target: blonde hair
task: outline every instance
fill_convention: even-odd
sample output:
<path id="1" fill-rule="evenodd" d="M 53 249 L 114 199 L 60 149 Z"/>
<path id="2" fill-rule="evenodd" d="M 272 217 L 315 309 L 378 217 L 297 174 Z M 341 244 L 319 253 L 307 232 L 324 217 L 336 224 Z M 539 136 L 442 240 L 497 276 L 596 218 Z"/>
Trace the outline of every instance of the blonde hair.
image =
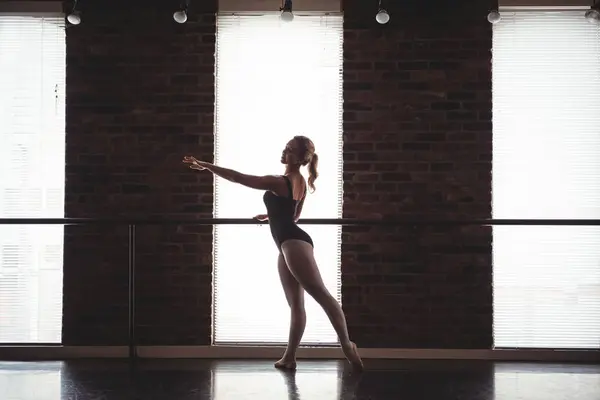
<path id="1" fill-rule="evenodd" d="M 315 147 L 313 142 L 308 137 L 304 136 L 295 136 L 294 138 L 301 146 L 302 154 L 301 152 L 300 159 L 302 159 L 301 165 L 305 166 L 308 165 L 309 176 L 308 180 L 308 184 L 312 194 L 316 189 L 314 183 L 318 176 L 318 156 L 315 152 Z"/>

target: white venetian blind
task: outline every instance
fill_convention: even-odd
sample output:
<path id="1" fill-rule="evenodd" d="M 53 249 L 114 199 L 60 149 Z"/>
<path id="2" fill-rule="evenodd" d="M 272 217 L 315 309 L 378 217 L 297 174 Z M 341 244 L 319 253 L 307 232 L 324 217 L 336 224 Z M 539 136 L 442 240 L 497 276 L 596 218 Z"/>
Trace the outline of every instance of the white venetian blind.
<path id="1" fill-rule="evenodd" d="M 493 218 L 554 219 L 600 219 L 600 26 L 586 22 L 583 10 L 563 11 L 537 11 L 502 12 L 502 21 L 493 28 Z M 494 293 L 494 334 L 496 347 L 600 349 L 600 227 L 554 226 L 496 226 L 493 231 Z"/>
<path id="2" fill-rule="evenodd" d="M 296 16 L 292 23 L 281 22 L 278 15 L 246 16 L 219 15 L 217 20 L 215 158 L 217 164 L 255 175 L 283 174 L 284 168 L 279 159 L 286 142 L 295 135 L 302 134 L 312 138 L 320 158 L 316 193 L 307 195 L 302 218 L 340 218 L 342 211 L 342 16 Z M 249 343 L 276 344 L 288 342 L 289 311 L 279 279 L 277 269 L 278 252 L 267 225 L 234 226 L 216 225 L 214 238 L 214 343 Z M 341 299 L 340 252 L 341 227 L 337 226 L 317 226 L 303 225 L 304 229 L 311 235 L 315 244 L 315 256 L 327 287 L 336 298 Z M 262 199 L 263 193 L 217 178 L 215 189 L 215 214 L 217 218 L 249 218 L 266 211 Z M 303 344 L 337 344 L 337 337 L 325 314 L 311 297 L 306 295 L 307 324 Z"/>
<path id="3" fill-rule="evenodd" d="M 64 218 L 65 148 L 65 66 L 66 50 L 63 17 L 0 15 L 0 218 Z M 0 226 L 0 343 L 60 343 L 62 326 L 63 248 L 63 227 L 59 225 L 16 225 Z"/>

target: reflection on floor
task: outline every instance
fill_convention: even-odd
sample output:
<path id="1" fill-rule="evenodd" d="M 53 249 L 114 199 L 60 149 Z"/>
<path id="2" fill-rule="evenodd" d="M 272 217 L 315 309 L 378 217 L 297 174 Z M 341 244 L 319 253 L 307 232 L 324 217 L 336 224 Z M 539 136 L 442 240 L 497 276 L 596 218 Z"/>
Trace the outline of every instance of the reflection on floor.
<path id="1" fill-rule="evenodd" d="M 125 360 L 105 361 L 88 360 L 63 362 L 0 362 L 0 400 L 121 400 L 130 399 L 157 400 L 200 399 L 231 400 L 235 399 L 328 400 L 421 400 L 463 399 L 467 400 L 600 400 L 600 366 L 440 361 L 366 361 L 367 371 L 358 375 L 350 373 L 341 361 L 301 361 L 297 373 L 285 373 L 275 370 L 270 361 L 143 360 L 132 366 Z"/>

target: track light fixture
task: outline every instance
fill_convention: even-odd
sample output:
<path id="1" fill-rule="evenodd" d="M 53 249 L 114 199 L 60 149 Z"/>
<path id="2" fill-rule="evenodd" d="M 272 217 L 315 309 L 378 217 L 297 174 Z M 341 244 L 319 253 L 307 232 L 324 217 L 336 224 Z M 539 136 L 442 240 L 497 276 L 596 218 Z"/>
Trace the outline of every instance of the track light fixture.
<path id="1" fill-rule="evenodd" d="M 81 22 L 81 17 L 80 13 L 76 10 L 77 2 L 77 0 L 74 0 L 73 3 L 72 11 L 67 16 L 67 20 L 70 24 L 75 25 L 79 25 Z"/>
<path id="2" fill-rule="evenodd" d="M 294 18 L 294 16 L 292 10 L 292 0 L 282 0 L 282 5 L 280 8 L 281 14 L 280 19 L 285 22 L 291 22 Z"/>
<path id="3" fill-rule="evenodd" d="M 600 1 L 596 0 L 589 10 L 585 13 L 585 17 L 588 21 L 588 22 L 596 24 L 600 24 Z"/>
<path id="4" fill-rule="evenodd" d="M 501 15 L 499 11 L 498 1 L 494 0 L 491 9 L 488 14 L 487 17 L 488 22 L 492 24 L 495 24 L 501 21 Z"/>
<path id="5" fill-rule="evenodd" d="M 488 13 L 487 18 L 488 22 L 492 24 L 495 24 L 501 21 L 501 16 L 498 10 L 492 10 Z"/>
<path id="6" fill-rule="evenodd" d="M 382 6 L 382 0 L 379 0 L 378 11 L 375 17 L 376 21 L 380 24 L 386 24 L 390 21 L 390 17 L 388 13 Z"/>
<path id="7" fill-rule="evenodd" d="M 187 16 L 187 11 L 189 7 L 190 0 L 183 0 L 178 10 L 174 12 L 173 17 L 174 20 L 178 23 L 182 24 L 186 22 L 188 17 Z"/>

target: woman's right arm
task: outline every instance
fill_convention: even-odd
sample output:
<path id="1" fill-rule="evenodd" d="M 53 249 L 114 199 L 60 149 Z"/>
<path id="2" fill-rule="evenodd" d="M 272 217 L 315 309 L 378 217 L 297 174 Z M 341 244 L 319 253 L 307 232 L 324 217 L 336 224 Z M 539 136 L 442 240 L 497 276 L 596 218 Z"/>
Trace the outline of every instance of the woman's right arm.
<path id="1" fill-rule="evenodd" d="M 304 193 L 301 199 L 296 208 L 294 219 L 295 222 L 297 223 L 300 217 L 303 207 L 307 192 L 306 181 L 304 184 Z"/>
<path id="2" fill-rule="evenodd" d="M 304 196 L 299 203 L 296 208 L 294 219 L 295 222 L 298 222 L 299 219 L 302 211 L 305 198 L 305 196 Z"/>

